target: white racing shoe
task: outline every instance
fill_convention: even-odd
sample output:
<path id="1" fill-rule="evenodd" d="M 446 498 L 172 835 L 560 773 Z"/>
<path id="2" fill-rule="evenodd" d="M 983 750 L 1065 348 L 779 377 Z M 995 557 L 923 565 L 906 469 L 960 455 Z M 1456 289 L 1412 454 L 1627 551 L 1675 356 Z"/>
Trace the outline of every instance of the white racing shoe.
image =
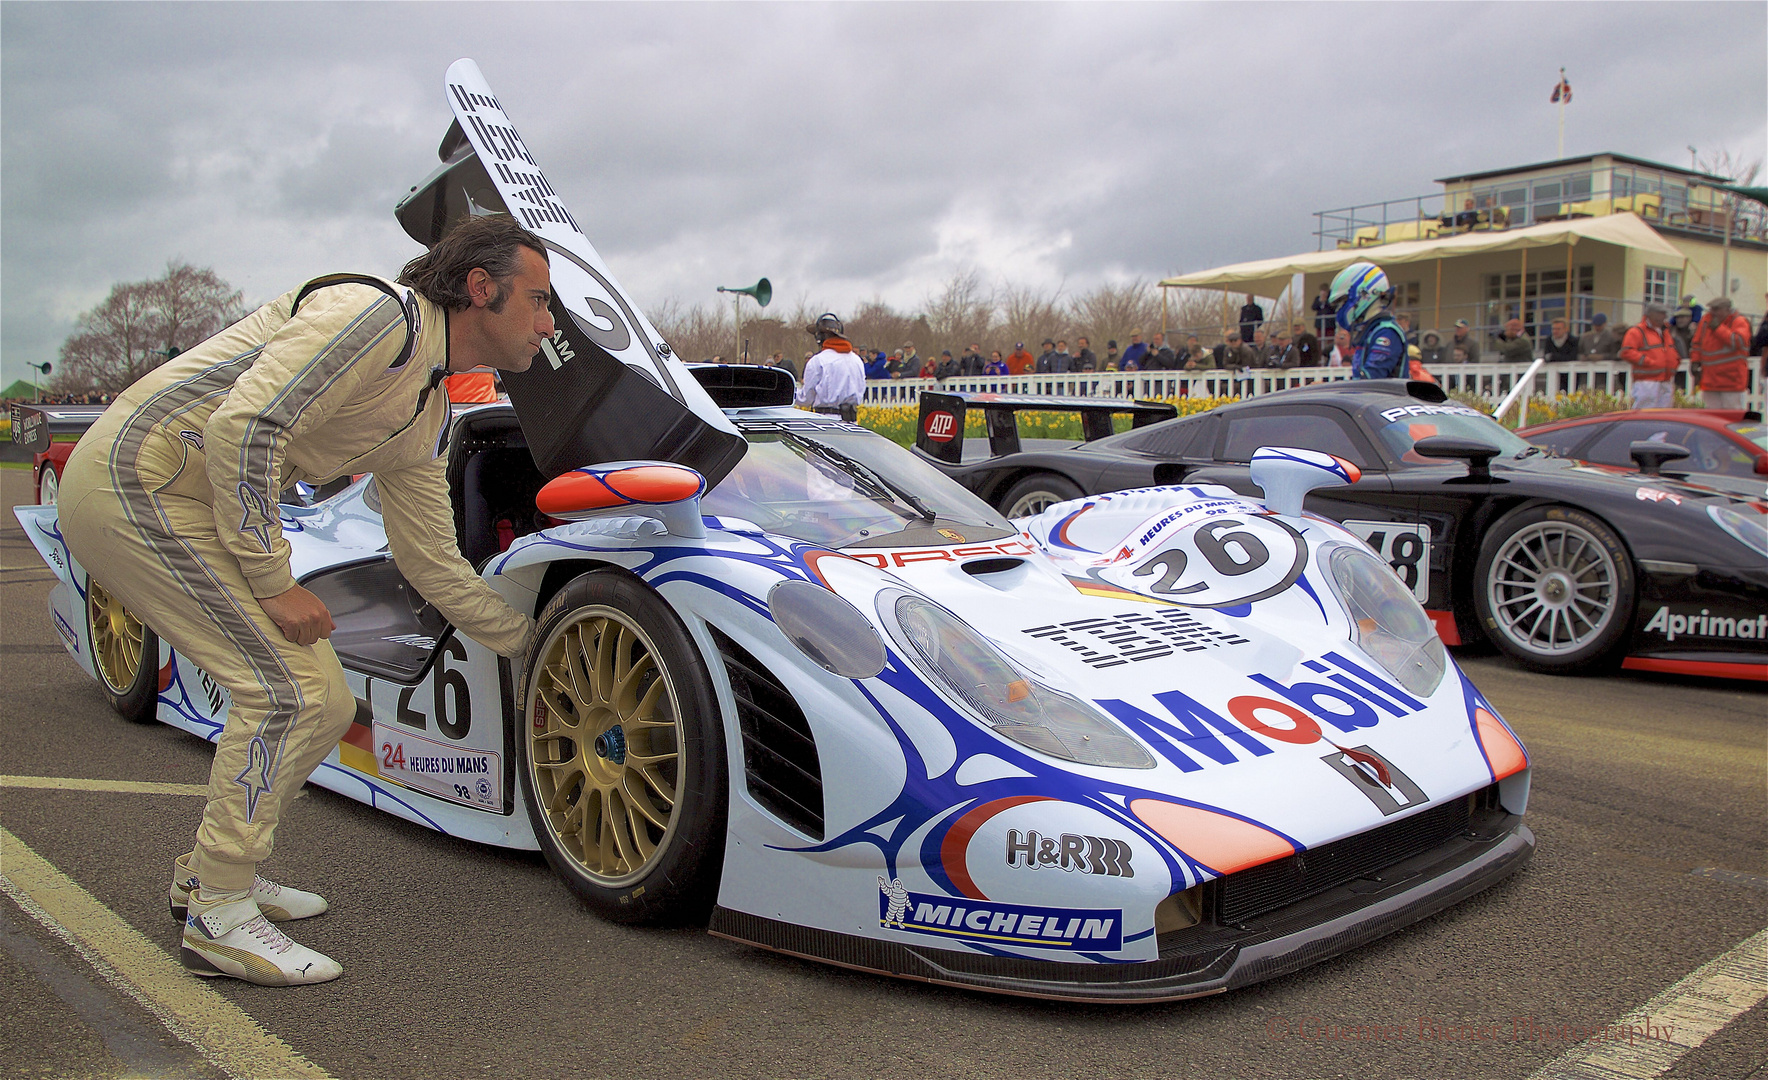
<path id="1" fill-rule="evenodd" d="M 277 884 L 256 875 L 250 894 L 264 916 L 272 922 L 292 921 L 319 915 L 328 910 L 329 904 L 323 897 L 317 894 Z M 190 895 L 198 883 L 197 875 L 187 865 L 187 856 L 180 856 L 175 862 L 174 874 L 169 893 L 169 905 L 172 916 L 182 923 L 186 918 Z"/>
<path id="2" fill-rule="evenodd" d="M 296 943 L 265 918 L 249 893 L 210 903 L 203 902 L 198 893 L 191 898 L 182 941 L 181 960 L 185 968 L 202 977 L 232 976 L 257 985 L 286 986 L 320 983 L 338 978 L 343 971 L 340 964 L 326 956 Z"/>

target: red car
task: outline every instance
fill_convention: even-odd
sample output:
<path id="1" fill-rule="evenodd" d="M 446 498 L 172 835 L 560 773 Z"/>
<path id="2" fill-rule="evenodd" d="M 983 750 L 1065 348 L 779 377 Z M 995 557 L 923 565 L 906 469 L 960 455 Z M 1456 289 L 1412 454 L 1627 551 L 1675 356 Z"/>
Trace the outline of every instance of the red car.
<path id="1" fill-rule="evenodd" d="M 1768 427 L 1759 413 L 1733 410 L 1651 409 L 1623 411 L 1546 423 L 1519 430 L 1518 434 L 1532 443 L 1566 457 L 1622 471 L 1634 471 L 1637 467 L 1630 454 L 1630 444 L 1641 441 L 1676 444 L 1690 450 L 1689 458 L 1664 463 L 1665 472 L 1689 474 L 1689 479 L 1729 491 L 1761 497 L 1768 486 Z"/>

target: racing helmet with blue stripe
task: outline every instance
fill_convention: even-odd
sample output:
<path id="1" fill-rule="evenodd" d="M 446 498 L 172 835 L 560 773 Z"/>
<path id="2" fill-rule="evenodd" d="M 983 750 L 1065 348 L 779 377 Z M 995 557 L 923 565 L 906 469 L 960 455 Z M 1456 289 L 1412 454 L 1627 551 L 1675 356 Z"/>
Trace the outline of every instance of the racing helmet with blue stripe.
<path id="1" fill-rule="evenodd" d="M 1342 329 L 1351 330 L 1367 320 L 1385 303 L 1391 299 L 1392 288 L 1385 273 L 1373 263 L 1360 261 L 1347 266 L 1336 275 L 1331 284 L 1328 299 L 1336 308 L 1336 321 Z"/>

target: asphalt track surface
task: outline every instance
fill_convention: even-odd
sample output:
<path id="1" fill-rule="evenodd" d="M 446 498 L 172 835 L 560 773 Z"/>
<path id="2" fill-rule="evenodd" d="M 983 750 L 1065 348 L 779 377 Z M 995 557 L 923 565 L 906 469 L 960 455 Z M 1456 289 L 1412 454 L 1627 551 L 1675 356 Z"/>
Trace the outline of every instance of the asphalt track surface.
<path id="1" fill-rule="evenodd" d="M 114 923 L 108 945 L 78 951 L 13 898 L 0 895 L 0 1076 L 21 1077 L 324 1075 L 341 1078 L 592 1077 L 1028 1077 L 1525 1078 L 1539 1074 L 1768 1078 L 1768 1004 L 1760 1000 L 1768 911 L 1768 694 L 1753 686 L 1648 675 L 1565 680 L 1529 675 L 1492 656 L 1460 659 L 1524 739 L 1535 760 L 1529 821 L 1540 842 L 1533 864 L 1507 882 L 1407 930 L 1299 973 L 1225 996 L 1156 1006 L 1091 1007 L 994 997 L 847 972 L 714 939 L 699 931 L 626 929 L 593 917 L 555 880 L 540 857 L 454 841 L 311 786 L 290 809 L 269 874 L 328 894 L 332 912 L 291 927 L 299 940 L 341 959 L 345 977 L 317 988 L 270 989 L 167 972 L 166 988 L 201 999 L 173 1008 L 184 1039 L 104 974 L 176 963 L 178 929 L 164 906 L 170 860 L 187 847 L 202 801 L 183 787 L 207 782 L 209 744 L 166 726 L 124 724 L 62 651 L 44 613 L 49 578 L 8 511 L 0 535 L 0 775 L 101 781 L 96 790 L 0 785 L 9 896 L 36 874 L 72 879 L 92 903 L 62 917 L 83 926 Z M 1711 1035 L 1653 1065 L 1614 1027 L 1686 1026 L 1691 997 L 1709 1000 L 1716 985 L 1747 1007 L 1718 1008 Z M 30 499 L 27 471 L 2 469 L 0 507 Z M 242 1041 L 288 1051 L 257 1059 L 213 1051 Z M 1568 1063 L 1604 1051 L 1612 1071 L 1579 1072 Z M 1746 974 L 1701 972 L 1717 957 Z"/>

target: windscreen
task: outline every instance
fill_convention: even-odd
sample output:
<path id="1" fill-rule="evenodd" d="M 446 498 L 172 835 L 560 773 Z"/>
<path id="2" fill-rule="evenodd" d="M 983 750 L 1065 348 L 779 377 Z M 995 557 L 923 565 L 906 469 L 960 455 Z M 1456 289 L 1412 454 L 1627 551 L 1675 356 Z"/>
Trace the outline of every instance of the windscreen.
<path id="1" fill-rule="evenodd" d="M 1413 445 L 1418 440 L 1439 435 L 1476 440 L 1498 448 L 1500 456 L 1513 456 L 1523 454 L 1535 448 L 1486 414 L 1464 406 L 1447 404 L 1403 407 L 1383 411 L 1375 418 L 1377 433 L 1390 455 L 1409 464 L 1448 464 L 1447 459 L 1425 457 L 1414 450 Z"/>
<path id="2" fill-rule="evenodd" d="M 935 545 L 996 539 L 1016 535 L 1016 529 L 975 495 L 880 435 L 849 425 L 791 423 L 761 427 L 745 426 L 749 449 L 735 469 L 701 500 L 704 514 L 745 519 L 770 532 L 833 548 L 874 546 Z"/>
<path id="3" fill-rule="evenodd" d="M 1744 421 L 1727 425 L 1728 429 L 1753 443 L 1762 450 L 1768 451 L 1768 426 L 1760 421 Z"/>

